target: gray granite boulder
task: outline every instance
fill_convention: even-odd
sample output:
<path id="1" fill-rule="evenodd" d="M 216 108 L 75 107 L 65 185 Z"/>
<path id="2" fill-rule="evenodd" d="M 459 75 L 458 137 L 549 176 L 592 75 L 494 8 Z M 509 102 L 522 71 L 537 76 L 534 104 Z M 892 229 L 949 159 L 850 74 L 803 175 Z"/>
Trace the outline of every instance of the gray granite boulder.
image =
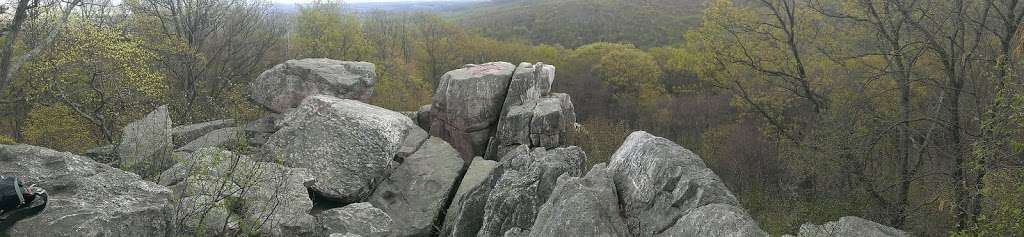
<path id="1" fill-rule="evenodd" d="M 422 145 L 427 141 L 430 136 L 426 131 L 418 127 L 409 128 L 408 133 L 403 140 L 398 152 L 396 155 L 400 162 L 419 150 Z M 440 142 L 444 142 L 443 140 Z"/>
<path id="2" fill-rule="evenodd" d="M 430 131 L 431 121 L 431 106 L 430 104 L 424 105 L 420 107 L 416 113 L 417 115 L 415 121 L 419 127 L 427 131 Z"/>
<path id="3" fill-rule="evenodd" d="M 566 175 L 561 176 L 551 196 L 540 210 L 531 230 L 531 236 L 629 236 L 625 222 L 619 211 L 618 202 L 614 184 L 603 163 L 594 166 L 585 177 L 579 178 Z"/>
<path id="4" fill-rule="evenodd" d="M 283 113 L 287 110 L 298 106 L 306 97 L 314 95 L 328 95 L 340 98 L 367 101 L 372 94 L 376 79 L 375 67 L 372 63 L 343 61 L 321 58 L 309 59 L 289 60 L 270 69 L 265 71 L 249 84 L 249 96 L 252 100 L 277 113 Z"/>
<path id="5" fill-rule="evenodd" d="M 501 112 L 505 97 L 515 66 L 509 63 L 501 62 L 496 62 L 477 65 L 468 65 L 461 69 L 450 71 L 443 75 L 434 95 L 430 112 L 431 126 L 431 135 L 439 137 L 447 141 L 458 151 L 464 160 L 469 161 L 475 156 L 482 156 L 486 151 L 488 140 L 493 134 Z"/>
<path id="6" fill-rule="evenodd" d="M 210 121 L 201 123 L 177 126 L 171 129 L 172 139 L 175 146 L 181 146 L 188 143 L 213 131 L 224 128 L 235 126 L 235 121 L 232 119 L 225 119 L 221 120 Z"/>
<path id="7" fill-rule="evenodd" d="M 381 183 L 369 199 L 370 203 L 386 212 L 394 221 L 393 233 L 400 236 L 431 236 L 438 218 L 447 204 L 463 166 L 463 161 L 452 147 L 438 137 L 431 137 L 423 144 L 421 148 L 406 159 L 390 177 Z"/>
<path id="8" fill-rule="evenodd" d="M 388 214 L 367 202 L 350 204 L 343 207 L 326 210 L 316 215 L 319 221 L 323 232 L 332 236 L 336 234 L 344 236 L 362 236 L 366 237 L 381 236 L 393 236 L 391 229 L 394 224 L 393 220 Z"/>
<path id="9" fill-rule="evenodd" d="M 257 156 L 259 161 L 277 162 L 292 168 L 308 168 L 316 177 L 316 181 L 311 187 L 312 191 L 326 199 L 344 203 L 354 203 L 363 201 L 370 196 L 377 185 L 390 175 L 392 171 L 399 163 L 393 160 L 410 128 L 416 127 L 411 120 L 400 113 L 384 109 L 357 101 L 321 95 L 307 97 L 299 107 L 291 110 L 278 122 L 282 127 L 270 137 Z"/>
<path id="10" fill-rule="evenodd" d="M 564 174 L 577 177 L 582 175 L 585 155 L 578 147 L 561 148 L 549 150 L 542 148 L 529 149 L 525 144 L 510 151 L 496 169 L 483 183 L 467 193 L 459 202 L 460 208 L 456 213 L 448 212 L 450 216 L 442 232 L 446 236 L 501 236 L 511 228 L 530 229 L 540 207 L 551 194 L 559 176 Z"/>
<path id="11" fill-rule="evenodd" d="M 821 237 L 844 236 L 875 237 L 904 237 L 910 235 L 900 230 L 861 218 L 852 216 L 841 217 L 838 221 L 827 222 L 821 225 L 817 225 L 809 223 L 802 225 L 799 230 L 798 237 Z"/>
<path id="12" fill-rule="evenodd" d="M 100 146 L 92 148 L 81 154 L 92 159 L 98 162 L 106 164 L 112 164 L 118 161 L 117 149 L 117 145 L 111 144 L 108 145 Z"/>
<path id="13" fill-rule="evenodd" d="M 117 148 L 119 160 L 119 168 L 138 174 L 144 178 L 154 177 L 176 163 L 171 159 L 173 147 L 171 131 L 171 120 L 168 114 L 167 106 L 160 106 L 141 119 L 130 123 L 124 128 L 120 143 Z"/>
<path id="14" fill-rule="evenodd" d="M 141 179 L 138 175 L 120 170 L 71 153 L 54 151 L 46 148 L 24 145 L 0 145 L 0 175 L 24 177 L 25 183 L 33 184 L 48 190 L 49 202 L 44 211 L 11 224 L 5 233 L 11 236 L 165 236 L 172 227 L 168 218 L 172 211 L 170 201 L 171 191 L 166 187 Z"/>
<path id="15" fill-rule="evenodd" d="M 271 113 L 255 120 L 248 122 L 243 128 L 246 138 L 250 145 L 257 146 L 261 146 L 265 144 L 270 135 L 277 131 L 280 127 L 275 123 L 283 117 L 283 115 L 275 113 Z"/>
<path id="16" fill-rule="evenodd" d="M 716 203 L 738 206 L 740 204 L 721 180 L 711 170 L 706 167 L 701 159 L 690 151 L 666 139 L 654 136 L 640 130 L 628 136 L 621 147 L 614 153 L 608 165 L 608 169 L 615 184 L 623 214 L 632 233 L 642 235 L 656 234 L 672 226 L 676 220 L 689 211 L 701 206 Z"/>
<path id="17" fill-rule="evenodd" d="M 574 108 L 570 97 L 565 94 L 550 93 L 551 85 L 554 79 L 555 70 L 553 66 L 540 63 L 533 64 L 527 63 L 521 63 L 516 69 L 511 80 L 494 136 L 489 142 L 485 159 L 498 159 L 503 156 L 511 149 L 519 145 L 529 145 L 533 147 L 544 147 L 551 148 L 567 146 L 567 133 L 576 121 Z"/>

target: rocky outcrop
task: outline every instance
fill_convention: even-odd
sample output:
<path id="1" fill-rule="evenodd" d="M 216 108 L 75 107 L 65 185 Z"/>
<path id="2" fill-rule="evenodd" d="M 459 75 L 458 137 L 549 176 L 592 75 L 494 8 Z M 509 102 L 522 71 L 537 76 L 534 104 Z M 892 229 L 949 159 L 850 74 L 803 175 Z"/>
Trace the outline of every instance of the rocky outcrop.
<path id="1" fill-rule="evenodd" d="M 904 237 L 910 235 L 900 230 L 877 223 L 857 217 L 848 216 L 841 218 L 837 221 L 828 222 L 821 225 L 817 225 L 810 223 L 802 225 L 799 230 L 798 237 L 818 237 L 841 236 L 883 237 Z"/>
<path id="2" fill-rule="evenodd" d="M 306 169 L 288 168 L 275 163 L 251 161 L 246 157 L 215 148 L 204 148 L 194 153 L 188 158 L 160 175 L 160 184 L 171 187 L 175 194 L 175 210 L 172 220 L 178 234 L 191 235 L 234 235 L 246 233 L 259 233 L 272 236 L 313 236 L 316 232 L 316 220 L 309 213 L 313 205 L 306 188 L 313 183 L 313 178 Z"/>
<path id="3" fill-rule="evenodd" d="M 393 159 L 398 152 L 401 144 L 409 129 L 415 127 L 410 119 L 401 114 L 357 101 L 341 99 L 323 95 L 307 97 L 299 107 L 289 111 L 278 123 L 281 129 L 274 133 L 262 148 L 262 152 L 257 156 L 259 161 L 277 162 L 291 168 L 308 168 L 316 178 L 316 182 L 310 187 L 315 193 L 327 199 L 344 203 L 362 202 L 368 198 L 379 183 L 389 176 L 398 163 Z"/>
<path id="4" fill-rule="evenodd" d="M 153 177 L 173 165 L 172 154 L 173 147 L 171 131 L 171 120 L 169 116 L 167 106 L 161 106 L 141 119 L 130 123 L 124 128 L 120 143 L 117 148 L 119 160 L 119 168 L 138 174 L 144 178 Z"/>
<path id="5" fill-rule="evenodd" d="M 98 162 L 106 164 L 113 164 L 118 161 L 117 145 L 112 144 L 106 145 L 92 148 L 81 154 L 92 159 Z"/>
<path id="6" fill-rule="evenodd" d="M 509 82 L 515 69 L 513 64 L 502 62 L 497 62 L 478 65 L 468 65 L 461 69 L 450 71 L 443 75 L 433 97 L 433 101 L 430 111 L 431 127 L 430 131 L 432 136 L 440 137 L 450 143 L 461 155 L 464 160 L 469 161 L 472 157 L 484 155 L 489 138 L 494 134 L 495 127 L 501 112 Z"/>
<path id="7" fill-rule="evenodd" d="M 381 183 L 369 200 L 373 205 L 385 211 L 394 220 L 395 226 L 393 230 L 397 236 L 431 236 L 434 228 L 435 221 L 443 210 L 463 166 L 463 161 L 452 147 L 439 138 L 433 137 L 425 142 L 420 149 L 407 158 L 389 178 Z"/>
<path id="8" fill-rule="evenodd" d="M 194 124 L 177 126 L 172 128 L 171 131 L 173 142 L 175 146 L 182 146 L 207 134 L 216 130 L 229 127 L 234 126 L 235 122 L 233 119 L 224 119 L 222 120 L 218 120 Z"/>
<path id="9" fill-rule="evenodd" d="M 394 225 L 392 219 L 387 213 L 366 202 L 350 204 L 340 208 L 336 208 L 324 211 L 317 215 L 323 229 L 323 233 L 334 235 L 371 237 L 380 236 L 393 236 L 390 228 Z"/>
<path id="10" fill-rule="evenodd" d="M 264 72 L 249 84 L 249 96 L 252 100 L 277 113 L 285 113 L 288 109 L 297 107 L 306 97 L 314 95 L 327 95 L 340 98 L 367 101 L 372 94 L 376 79 L 375 68 L 373 64 L 365 62 L 350 62 L 319 58 L 321 59 L 311 59 L 289 60 Z"/>
<path id="11" fill-rule="evenodd" d="M 120 170 L 71 153 L 54 151 L 46 148 L 24 145 L 0 145 L 0 175 L 25 177 L 25 183 L 34 184 L 49 191 L 49 201 L 45 210 L 31 217 L 14 222 L 5 232 L 11 236 L 163 236 L 171 228 L 168 219 L 172 211 L 169 199 L 171 192 L 168 188 L 141 179 L 138 175 Z"/>
<path id="12" fill-rule="evenodd" d="M 229 127 L 216 130 L 202 136 L 192 141 L 177 149 L 176 151 L 191 152 L 197 151 L 199 149 L 209 147 L 219 147 L 236 146 L 238 145 L 242 135 L 242 130 L 238 127 Z"/>
<path id="13" fill-rule="evenodd" d="M 666 139 L 654 136 L 642 131 L 629 135 L 623 144 L 613 155 L 608 166 L 617 190 L 623 214 L 632 233 L 643 235 L 656 234 L 672 226 L 677 219 L 687 212 L 698 207 L 714 203 L 718 203 L 737 206 L 739 202 L 713 172 L 705 166 L 702 160 L 690 151 Z"/>
<path id="14" fill-rule="evenodd" d="M 529 229 L 533 224 L 539 209 L 551 194 L 559 175 L 582 176 L 585 155 L 578 147 L 561 148 L 549 150 L 542 148 L 529 149 L 525 144 L 509 152 L 496 169 L 481 185 L 470 191 L 460 200 L 459 209 L 454 213 L 448 213 L 450 222 L 446 222 L 442 234 L 446 236 L 501 236 L 511 228 Z"/>
<path id="15" fill-rule="evenodd" d="M 667 140 L 641 131 L 632 133 L 613 155 L 608 165 L 598 164 L 583 178 L 562 177 L 559 181 L 554 196 L 545 203 L 530 236 L 763 236 L 767 236 L 742 209 L 738 208 L 738 202 L 716 175 L 706 168 L 701 159 L 691 152 Z"/>
<path id="16" fill-rule="evenodd" d="M 566 94 L 550 93 L 551 86 L 556 72 L 554 66 L 538 63 L 534 64 L 526 63 L 521 63 L 516 69 L 511 80 L 495 135 L 490 141 L 486 158 L 495 159 L 501 157 L 511 149 L 519 145 L 529 145 L 533 147 L 542 147 L 553 148 L 567 145 L 567 133 L 576 121 L 574 109 L 570 97 Z"/>

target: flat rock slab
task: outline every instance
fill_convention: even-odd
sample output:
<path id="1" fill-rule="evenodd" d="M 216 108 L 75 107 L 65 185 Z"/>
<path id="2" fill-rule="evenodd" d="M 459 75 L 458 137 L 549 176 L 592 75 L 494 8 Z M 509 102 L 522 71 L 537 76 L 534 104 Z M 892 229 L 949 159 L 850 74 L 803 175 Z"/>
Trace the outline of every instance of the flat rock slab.
<path id="1" fill-rule="evenodd" d="M 209 147 L 225 147 L 234 145 L 238 145 L 243 135 L 241 127 L 229 127 L 216 130 L 196 139 L 177 149 L 176 151 L 193 152 L 199 149 Z"/>
<path id="2" fill-rule="evenodd" d="M 371 63 L 342 61 L 322 58 L 309 59 L 289 60 L 264 72 L 249 84 L 249 96 L 252 100 L 277 113 L 283 113 L 290 108 L 297 107 L 306 97 L 314 95 L 328 95 L 340 98 L 368 101 L 373 92 L 373 88 L 376 82 L 375 66 Z"/>
<path id="3" fill-rule="evenodd" d="M 177 126 L 172 128 L 171 130 L 174 146 L 181 146 L 213 131 L 224 128 L 235 126 L 235 121 L 232 119 L 225 119 L 221 120 L 210 121 L 201 123 Z"/>
<path id="4" fill-rule="evenodd" d="M 168 218 L 172 212 L 170 200 L 171 191 L 166 187 L 141 179 L 138 175 L 120 170 L 71 153 L 54 151 L 46 148 L 24 145 L 0 145 L 0 175 L 25 177 L 25 183 L 38 185 L 49 192 L 49 202 L 44 211 L 32 217 L 15 222 L 5 233 L 13 236 L 165 236 L 171 227 Z"/>
<path id="5" fill-rule="evenodd" d="M 317 215 L 324 232 L 333 236 L 337 235 L 342 236 L 361 236 L 365 237 L 384 236 L 392 236 L 391 229 L 394 223 L 390 216 L 382 210 L 375 207 L 369 203 L 356 203 L 347 205 L 343 207 L 326 210 Z"/>
<path id="6" fill-rule="evenodd" d="M 370 197 L 369 202 L 388 213 L 393 219 L 395 224 L 394 233 L 400 236 L 432 236 L 433 227 L 445 206 L 463 167 L 463 161 L 452 147 L 438 137 L 432 137 L 424 143 L 420 149 L 406 159 L 390 177 L 379 185 L 374 194 Z"/>
<path id="7" fill-rule="evenodd" d="M 768 237 L 767 233 L 760 229 L 757 223 L 741 208 L 730 205 L 716 203 L 703 206 L 690 211 L 680 218 L 677 221 L 672 227 L 657 235 L 663 237 L 713 236 L 734 237 Z M 863 236 L 861 235 L 848 235 L 851 236 Z"/>

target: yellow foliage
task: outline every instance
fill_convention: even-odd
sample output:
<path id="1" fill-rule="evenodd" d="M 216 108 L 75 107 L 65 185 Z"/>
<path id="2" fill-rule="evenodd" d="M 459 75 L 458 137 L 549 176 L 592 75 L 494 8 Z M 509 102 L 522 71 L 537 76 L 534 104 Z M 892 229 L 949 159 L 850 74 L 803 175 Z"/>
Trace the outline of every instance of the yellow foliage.
<path id="1" fill-rule="evenodd" d="M 8 136 L 4 135 L 0 135 L 0 144 L 6 145 L 15 144 L 16 142 L 14 139 Z"/>
<path id="2" fill-rule="evenodd" d="M 29 114 L 24 127 L 22 133 L 27 144 L 41 146 L 57 150 L 79 153 L 96 146 L 101 139 L 95 136 L 90 124 L 76 115 L 70 108 L 62 105 L 56 105 L 54 106 L 38 106 L 33 108 Z"/>

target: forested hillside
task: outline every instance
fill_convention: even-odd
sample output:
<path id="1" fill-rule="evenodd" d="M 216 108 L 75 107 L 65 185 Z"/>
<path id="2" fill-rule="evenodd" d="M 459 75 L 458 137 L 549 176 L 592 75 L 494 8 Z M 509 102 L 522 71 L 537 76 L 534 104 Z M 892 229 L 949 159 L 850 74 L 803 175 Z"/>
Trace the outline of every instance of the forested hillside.
<path id="1" fill-rule="evenodd" d="M 483 35 L 500 39 L 522 39 L 535 43 L 556 44 L 573 48 L 590 43 L 599 42 L 629 43 L 642 47 L 650 47 L 680 43 L 683 37 L 682 32 L 698 24 L 705 0 L 506 0 L 483 4 L 477 7 L 460 11 L 453 15 L 458 24 L 478 29 Z"/>
<path id="2" fill-rule="evenodd" d="M 1024 49 L 1024 4 L 1016 0 L 532 0 L 495 1 L 449 14 L 374 11 L 354 14 L 342 2 L 324 1 L 298 6 L 295 12 L 281 12 L 262 0 L 125 0 L 118 3 L 89 0 L 7 0 L 0 21 L 4 31 L 0 59 L 0 144 L 24 143 L 80 154 L 120 141 L 124 127 L 165 103 L 176 126 L 227 118 L 243 121 L 257 120 L 266 110 L 246 97 L 247 86 L 263 72 L 290 59 L 323 58 L 374 63 L 377 80 L 369 103 L 394 111 L 414 111 L 431 102 L 445 72 L 485 62 L 542 62 L 558 71 L 550 90 L 571 95 L 579 125 L 569 139 L 587 153 L 586 167 L 606 162 L 632 131 L 643 130 L 692 150 L 719 176 L 762 229 L 773 235 L 797 233 L 803 223 L 820 223 L 846 216 L 858 216 L 921 236 L 1019 236 L 1024 230 L 1024 78 L 1020 68 Z"/>

